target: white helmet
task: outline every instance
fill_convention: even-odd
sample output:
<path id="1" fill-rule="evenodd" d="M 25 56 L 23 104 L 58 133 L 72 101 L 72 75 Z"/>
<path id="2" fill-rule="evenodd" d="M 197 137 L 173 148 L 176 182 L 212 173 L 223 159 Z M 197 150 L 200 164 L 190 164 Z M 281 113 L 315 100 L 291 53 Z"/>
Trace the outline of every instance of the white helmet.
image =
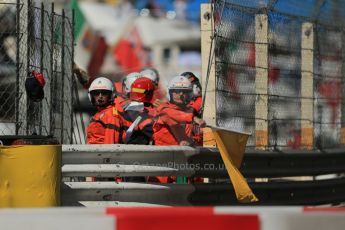
<path id="1" fill-rule="evenodd" d="M 114 98 L 114 94 L 113 96 L 114 90 L 114 86 L 112 81 L 107 78 L 103 77 L 99 77 L 95 79 L 94 79 L 91 84 L 89 88 L 88 93 L 89 100 L 93 103 L 93 99 L 91 96 L 91 92 L 95 90 L 104 90 L 109 91 L 111 92 L 111 96 L 109 100 L 111 102 L 113 102 Z"/>
<path id="2" fill-rule="evenodd" d="M 173 78 L 172 78 L 170 82 L 168 87 L 169 93 L 169 99 L 171 103 L 177 103 L 173 100 L 173 96 L 172 93 L 176 90 L 182 90 L 189 94 L 183 96 L 183 99 L 184 103 L 182 104 L 188 104 L 193 96 L 192 89 L 193 91 L 192 84 L 186 77 L 182 76 L 177 76 Z"/>
<path id="3" fill-rule="evenodd" d="M 158 85 L 159 81 L 159 74 L 157 70 L 153 68 L 147 67 L 143 69 L 140 72 L 141 75 L 148 78 L 152 80 L 155 85 Z"/>
<path id="4" fill-rule="evenodd" d="M 201 96 L 201 85 L 199 79 L 191 72 L 185 72 L 180 75 L 186 77 L 187 77 L 192 84 L 193 90 L 193 96 L 196 97 Z"/>
<path id="5" fill-rule="evenodd" d="M 169 91 L 175 89 L 180 89 L 191 90 L 192 92 L 192 85 L 190 81 L 186 77 L 182 76 L 177 76 L 173 78 L 172 78 L 170 82 L 168 87 Z"/>
<path id="6" fill-rule="evenodd" d="M 125 94 L 129 94 L 130 92 L 131 86 L 135 80 L 139 78 L 140 76 L 141 78 L 141 74 L 137 72 L 133 72 L 131 73 L 130 73 L 124 77 L 122 83 L 123 81 L 123 89 L 125 93 Z"/>

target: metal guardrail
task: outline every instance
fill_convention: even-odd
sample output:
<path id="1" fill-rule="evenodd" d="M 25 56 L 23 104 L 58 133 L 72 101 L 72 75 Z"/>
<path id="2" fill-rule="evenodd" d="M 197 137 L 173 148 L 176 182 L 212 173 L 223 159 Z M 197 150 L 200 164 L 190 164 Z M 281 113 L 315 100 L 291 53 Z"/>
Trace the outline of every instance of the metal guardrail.
<path id="1" fill-rule="evenodd" d="M 240 205 L 237 201 L 233 188 L 228 178 L 227 172 L 217 149 L 183 147 L 175 146 L 106 145 L 64 145 L 62 149 L 62 177 L 79 177 L 92 176 L 96 177 L 169 176 L 208 177 L 213 183 L 185 184 L 160 184 L 120 182 L 122 183 L 100 181 L 96 182 L 65 182 L 62 189 L 62 205 L 73 206 L 84 204 L 91 205 L 90 201 L 106 205 L 113 201 L 112 205 L 124 205 L 130 203 L 151 205 Z M 345 179 L 341 176 L 345 171 L 345 149 L 319 152 L 304 151 L 294 152 L 273 152 L 247 151 L 240 170 L 247 179 L 251 188 L 260 201 L 253 205 L 304 205 L 337 204 L 345 201 Z M 334 174 L 333 179 L 315 180 L 315 176 L 325 175 Z M 290 176 L 308 176 L 307 180 L 291 180 Z M 254 178 L 262 178 L 266 178 L 265 182 L 257 182 Z"/>

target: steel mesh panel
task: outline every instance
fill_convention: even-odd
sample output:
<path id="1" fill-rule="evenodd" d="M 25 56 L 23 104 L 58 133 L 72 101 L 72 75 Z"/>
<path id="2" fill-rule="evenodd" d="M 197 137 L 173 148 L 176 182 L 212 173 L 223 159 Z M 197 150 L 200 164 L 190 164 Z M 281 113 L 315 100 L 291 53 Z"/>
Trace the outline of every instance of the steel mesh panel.
<path id="1" fill-rule="evenodd" d="M 315 49 L 314 84 L 315 108 L 314 112 L 315 122 L 315 127 L 314 134 L 319 147 L 339 146 L 341 125 L 341 113 L 343 93 L 342 84 L 342 68 L 344 64 L 344 58 L 342 55 L 343 50 L 342 39 L 343 33 L 341 30 L 337 30 L 333 28 L 329 28 L 319 25 L 315 27 Z"/>
<path id="2" fill-rule="evenodd" d="M 0 105 L 0 119 L 2 123 L 0 131 L 0 135 L 13 134 L 15 130 L 13 125 L 12 125 L 15 120 L 15 99 L 14 101 L 16 95 L 15 91 L 16 73 L 16 51 L 15 47 L 16 27 L 16 4 L 10 1 L 6 1 L 2 3 L 3 7 L 0 8 L 0 76 L 0 96 L 1 100 Z"/>
<path id="3" fill-rule="evenodd" d="M 62 143 L 72 143 L 72 116 L 72 86 L 73 34 L 73 25 L 71 14 L 66 15 L 64 11 L 60 14 L 54 13 L 54 5 L 36 4 L 31 1 L 1 1 L 0 6 L 0 19 L 1 23 L 0 36 L 0 94 L 1 98 L 0 107 L 0 135 L 52 135 Z M 41 102 L 35 102 L 27 97 L 25 89 L 25 81 L 33 70 L 43 74 L 46 82 L 44 89 L 45 96 Z"/>
<path id="4" fill-rule="evenodd" d="M 309 36 L 302 34 L 302 24 L 312 22 L 314 26 L 313 63 L 313 96 L 306 98 L 313 103 L 313 148 L 328 148 L 341 146 L 342 132 L 345 122 L 344 84 L 345 70 L 345 41 L 344 24 L 345 16 L 345 1 L 291 0 L 244 1 L 232 0 L 226 1 L 214 1 L 215 34 L 214 35 L 215 43 L 214 52 L 216 76 L 216 121 L 219 126 L 231 128 L 252 133 L 248 143 L 248 147 L 255 147 L 255 124 L 258 120 L 255 110 L 257 103 L 263 96 L 267 97 L 268 148 L 289 149 L 295 149 L 302 148 L 301 144 L 302 114 L 301 108 L 302 94 L 302 36 Z M 263 95 L 256 94 L 255 37 L 255 18 L 257 14 L 266 14 L 268 18 L 267 51 L 267 68 L 268 86 L 267 94 Z"/>

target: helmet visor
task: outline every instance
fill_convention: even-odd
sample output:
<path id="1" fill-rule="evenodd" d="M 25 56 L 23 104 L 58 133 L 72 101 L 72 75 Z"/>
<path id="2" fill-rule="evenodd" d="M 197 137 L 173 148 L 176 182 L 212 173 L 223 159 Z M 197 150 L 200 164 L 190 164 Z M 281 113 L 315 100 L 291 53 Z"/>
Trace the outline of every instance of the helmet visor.
<path id="1" fill-rule="evenodd" d="M 90 92 L 92 96 L 96 96 L 100 94 L 105 95 L 111 95 L 112 92 L 108 90 L 94 90 Z"/>
<path id="2" fill-rule="evenodd" d="M 190 89 L 172 89 L 171 91 L 175 93 L 188 93 L 188 94 L 192 92 L 192 90 Z"/>

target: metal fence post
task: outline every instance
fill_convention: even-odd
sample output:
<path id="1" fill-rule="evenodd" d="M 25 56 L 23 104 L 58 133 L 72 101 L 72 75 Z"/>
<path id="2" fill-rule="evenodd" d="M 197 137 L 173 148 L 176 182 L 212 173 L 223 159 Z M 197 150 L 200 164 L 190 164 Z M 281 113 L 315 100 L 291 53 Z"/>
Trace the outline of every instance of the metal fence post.
<path id="1" fill-rule="evenodd" d="M 27 22 L 26 29 L 27 27 L 26 33 L 27 31 L 26 44 L 27 51 L 26 54 L 26 64 L 25 73 L 23 77 L 25 79 L 29 76 L 30 64 L 30 54 L 31 50 L 30 43 L 30 37 L 32 34 L 31 29 L 29 29 L 33 26 L 31 24 L 32 20 L 31 16 L 32 4 L 31 0 L 27 0 L 27 19 L 26 24 Z M 29 133 L 29 127 L 34 125 L 32 120 L 29 121 L 30 115 L 30 108 L 33 104 L 30 100 L 26 100 L 26 114 L 25 119 L 24 117 L 26 123 L 25 130 L 25 134 L 28 135 Z M 23 93 L 26 95 L 26 93 L 25 88 Z"/>
<path id="2" fill-rule="evenodd" d="M 19 134 L 20 124 L 19 113 L 20 93 L 20 70 L 21 66 L 20 61 L 20 52 L 19 52 L 21 48 L 20 41 L 21 37 L 21 20 L 20 16 L 21 10 L 21 5 L 20 0 L 17 0 L 16 3 L 16 48 L 17 46 L 16 53 L 16 85 L 15 90 L 16 88 L 15 113 L 15 134 L 17 135 Z"/>
<path id="3" fill-rule="evenodd" d="M 257 97 L 255 104 L 255 145 L 257 149 L 265 149 L 268 145 L 268 16 L 265 14 L 257 14 L 255 17 L 255 65 L 256 69 L 255 84 L 255 90 Z"/>
<path id="4" fill-rule="evenodd" d="M 341 66 L 342 64 L 341 71 L 341 105 L 340 103 L 341 109 L 341 121 L 340 140 L 340 144 L 344 145 L 345 143 L 345 23 L 343 27 L 342 26 L 341 38 L 342 36 L 341 43 L 341 52 L 342 61 Z"/>
<path id="5" fill-rule="evenodd" d="M 214 38 L 214 19 L 212 10 L 213 4 L 201 4 L 201 41 L 202 63 L 202 84 L 204 101 L 204 105 L 203 118 L 207 123 L 209 125 L 216 126 L 216 86 L 215 63 L 215 54 L 214 49 L 215 45 Z M 212 132 L 210 128 L 204 128 L 204 146 L 213 147 L 216 145 L 215 141 L 213 137 Z"/>
<path id="6" fill-rule="evenodd" d="M 314 120 L 314 110 L 313 79 L 313 64 L 314 58 L 313 54 L 314 44 L 314 32 L 312 23 L 307 22 L 302 24 L 301 53 L 301 144 L 302 148 L 311 149 L 313 146 L 313 142 L 314 134 L 313 136 L 314 126 L 313 124 Z"/>
<path id="7" fill-rule="evenodd" d="M 50 44 L 50 50 L 51 48 L 50 57 L 50 74 L 49 72 L 50 78 L 50 90 L 51 94 L 54 94 L 54 80 L 55 82 L 54 75 L 54 51 L 54 3 L 52 3 L 51 6 L 51 10 L 50 14 L 51 20 L 50 19 L 51 27 L 51 31 L 50 37 L 51 35 Z M 53 110 L 54 104 L 53 97 L 51 97 L 50 100 L 50 106 L 51 104 L 50 113 L 50 125 L 49 134 L 52 135 L 54 134 L 54 127 L 55 122 L 53 114 Z"/>
<path id="8" fill-rule="evenodd" d="M 64 61 L 65 55 L 65 12 L 63 8 L 62 13 L 62 28 L 61 35 L 62 33 L 61 48 L 61 100 L 62 98 L 61 105 L 61 122 L 60 126 L 61 130 L 61 138 L 60 136 L 61 143 L 64 143 L 64 101 L 64 90 L 65 72 L 65 59 Z"/>
<path id="9" fill-rule="evenodd" d="M 43 75 L 44 71 L 44 4 L 45 3 L 41 2 L 41 10 L 40 8 L 41 14 L 41 18 L 40 23 L 41 21 L 40 32 L 40 37 L 41 41 L 40 48 L 40 71 Z M 43 130 L 42 123 L 43 107 L 44 99 L 39 105 L 39 111 L 38 109 L 39 115 L 39 135 L 42 135 L 42 128 Z"/>
<path id="10" fill-rule="evenodd" d="M 18 31 L 19 47 L 17 50 L 19 56 L 17 59 L 18 65 L 17 63 L 19 69 L 17 69 L 18 73 L 17 75 L 18 81 L 18 97 L 17 101 L 18 101 L 17 113 L 18 115 L 16 119 L 16 134 L 23 135 L 27 134 L 27 104 L 28 102 L 25 89 L 25 82 L 27 75 L 28 66 L 29 60 L 25 60 L 28 56 L 29 48 L 25 49 L 26 46 L 29 47 L 28 41 L 29 37 L 28 30 L 29 16 L 30 4 L 30 0 L 24 1 L 20 4 L 21 0 L 17 2 L 22 6 L 19 6 L 20 10 L 18 13 L 19 20 Z M 21 16 L 22 12 L 24 14 L 22 18 Z"/>
<path id="11" fill-rule="evenodd" d="M 74 55 L 74 42 L 75 36 L 74 32 L 75 20 L 75 11 L 76 10 L 72 9 L 72 20 L 71 29 L 72 33 L 71 46 L 71 54 L 73 62 L 72 60 L 71 64 L 71 80 L 72 84 L 71 89 L 71 95 L 70 93 L 71 99 L 71 113 L 73 114 L 74 100 L 73 93 L 75 89 L 77 91 L 76 83 L 74 79 L 73 67 Z M 73 124 L 74 122 L 73 115 L 71 117 L 71 124 L 70 122 L 71 128 L 71 133 L 70 144 L 74 143 L 73 142 L 73 138 L 74 128 Z"/>

